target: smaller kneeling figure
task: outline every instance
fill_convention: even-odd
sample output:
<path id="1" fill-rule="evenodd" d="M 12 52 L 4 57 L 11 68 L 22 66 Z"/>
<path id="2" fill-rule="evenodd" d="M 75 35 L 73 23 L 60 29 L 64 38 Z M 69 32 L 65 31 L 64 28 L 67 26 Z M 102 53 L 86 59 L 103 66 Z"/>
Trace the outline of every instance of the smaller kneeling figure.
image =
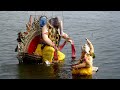
<path id="1" fill-rule="evenodd" d="M 93 59 L 95 58 L 94 49 L 93 45 L 92 45 L 91 41 L 86 38 L 87 44 L 84 44 L 81 48 L 82 51 L 81 54 L 79 61 L 77 64 L 72 65 L 72 74 L 75 75 L 92 75 L 95 68 L 93 66 Z"/>

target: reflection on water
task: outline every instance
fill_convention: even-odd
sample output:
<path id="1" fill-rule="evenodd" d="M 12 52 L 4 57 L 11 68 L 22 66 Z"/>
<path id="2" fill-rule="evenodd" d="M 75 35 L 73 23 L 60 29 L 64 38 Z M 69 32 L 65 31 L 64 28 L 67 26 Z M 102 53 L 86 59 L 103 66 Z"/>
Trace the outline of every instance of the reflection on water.
<path id="1" fill-rule="evenodd" d="M 18 64 L 18 78 L 21 79 L 92 79 L 92 75 L 88 76 L 83 76 L 73 75 L 71 74 L 71 70 L 70 66 L 69 69 L 62 64 L 57 64 L 58 63 L 48 66 L 44 64 L 35 65 L 33 64 L 34 65 L 27 64 L 29 65 L 23 64 Z"/>
<path id="2" fill-rule="evenodd" d="M 45 64 L 4 64 L 0 66 L 0 79 L 94 79 L 94 77 L 90 76 L 80 76 L 72 75 L 71 70 L 71 66 L 69 65 L 67 65 L 63 63 L 57 63 L 53 64 L 49 66 L 48 66 Z"/>
<path id="3" fill-rule="evenodd" d="M 55 79 L 59 78 L 58 74 L 60 70 L 59 69 L 59 65 L 57 64 L 52 65 L 48 66 L 44 64 L 36 65 L 33 64 L 33 65 L 20 64 L 18 65 L 19 79 Z"/>
<path id="4" fill-rule="evenodd" d="M 73 79 L 92 79 L 92 75 L 82 76 L 76 75 L 72 75 Z"/>

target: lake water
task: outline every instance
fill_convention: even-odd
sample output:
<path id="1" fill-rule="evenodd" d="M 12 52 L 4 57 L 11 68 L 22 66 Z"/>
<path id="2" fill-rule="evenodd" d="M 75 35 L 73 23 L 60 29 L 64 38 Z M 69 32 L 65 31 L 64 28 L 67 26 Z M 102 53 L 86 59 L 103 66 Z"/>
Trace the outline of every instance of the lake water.
<path id="1" fill-rule="evenodd" d="M 56 11 L 52 12 L 52 11 L 47 12 L 35 11 L 37 12 L 31 11 L 0 11 L 0 79 L 80 79 L 84 78 L 99 79 L 120 79 L 120 69 L 119 71 L 120 65 L 120 43 L 120 11 L 66 11 L 62 12 L 60 11 Z M 78 59 L 80 55 L 81 49 L 81 43 L 82 45 L 86 42 L 85 39 L 86 37 L 91 40 L 94 46 L 95 50 L 96 57 L 94 60 L 94 66 L 95 66 L 99 67 L 99 71 L 97 73 L 90 77 L 73 77 L 71 73 L 71 66 L 70 68 L 71 60 L 71 48 L 70 44 L 67 44 L 64 48 L 62 52 L 66 54 L 66 58 L 63 64 L 56 64 L 52 66 L 38 65 L 19 65 L 18 60 L 16 57 L 17 53 L 14 50 L 17 44 L 16 37 L 17 39 L 17 33 L 21 31 L 25 31 L 26 29 L 26 25 L 24 25 L 28 22 L 29 18 L 29 15 L 36 15 L 43 14 L 43 13 L 49 16 L 49 17 L 54 16 L 59 16 L 64 22 L 64 32 L 65 32 L 71 36 L 71 37 L 74 41 L 76 49 L 76 55 L 77 55 L 76 59 Z"/>

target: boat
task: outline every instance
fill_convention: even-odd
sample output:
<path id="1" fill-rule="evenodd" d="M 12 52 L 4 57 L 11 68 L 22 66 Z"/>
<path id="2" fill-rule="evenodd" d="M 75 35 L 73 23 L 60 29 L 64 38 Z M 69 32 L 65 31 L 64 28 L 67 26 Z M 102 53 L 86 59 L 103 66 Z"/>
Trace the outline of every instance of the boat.
<path id="1" fill-rule="evenodd" d="M 34 54 L 35 50 L 36 50 L 37 46 L 41 41 L 42 39 L 40 38 L 41 32 L 43 26 L 41 24 L 40 26 L 40 21 L 41 17 L 46 17 L 47 19 L 47 16 L 40 15 L 33 17 L 33 15 L 30 15 L 30 17 L 28 23 L 26 25 L 26 31 L 24 32 L 19 32 L 18 34 L 17 41 L 18 43 L 16 49 L 15 47 L 15 52 L 17 52 L 17 57 L 20 64 L 25 63 L 25 64 L 29 64 L 34 63 L 39 64 L 43 62 L 42 59 L 42 57 Z M 72 51 L 72 58 L 75 58 L 76 57 L 75 52 L 75 48 L 73 44 L 71 45 Z M 63 45 L 60 46 L 61 48 L 62 49 L 66 43 L 66 40 L 63 44 Z"/>

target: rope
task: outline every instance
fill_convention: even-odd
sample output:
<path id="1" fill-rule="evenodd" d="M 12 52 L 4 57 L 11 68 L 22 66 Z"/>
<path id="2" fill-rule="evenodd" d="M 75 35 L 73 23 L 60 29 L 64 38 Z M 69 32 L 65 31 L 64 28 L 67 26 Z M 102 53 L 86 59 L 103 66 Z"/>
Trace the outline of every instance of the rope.
<path id="1" fill-rule="evenodd" d="M 62 10 L 62 14 L 63 24 L 63 28 L 64 26 L 64 17 L 63 12 Z M 67 56 L 68 61 L 69 60 L 69 56 L 68 54 Z M 66 47 L 67 51 L 67 54 L 69 53 L 68 52 L 69 52 L 67 48 Z M 69 36 L 69 33 L 68 34 Z"/>
<path id="2" fill-rule="evenodd" d="M 63 25 L 64 27 L 64 21 L 63 10 L 62 13 Z"/>
<path id="3" fill-rule="evenodd" d="M 35 20 L 36 18 L 36 10 L 35 12 Z"/>
<path id="4" fill-rule="evenodd" d="M 52 12 L 52 18 L 53 16 L 53 10 Z"/>

